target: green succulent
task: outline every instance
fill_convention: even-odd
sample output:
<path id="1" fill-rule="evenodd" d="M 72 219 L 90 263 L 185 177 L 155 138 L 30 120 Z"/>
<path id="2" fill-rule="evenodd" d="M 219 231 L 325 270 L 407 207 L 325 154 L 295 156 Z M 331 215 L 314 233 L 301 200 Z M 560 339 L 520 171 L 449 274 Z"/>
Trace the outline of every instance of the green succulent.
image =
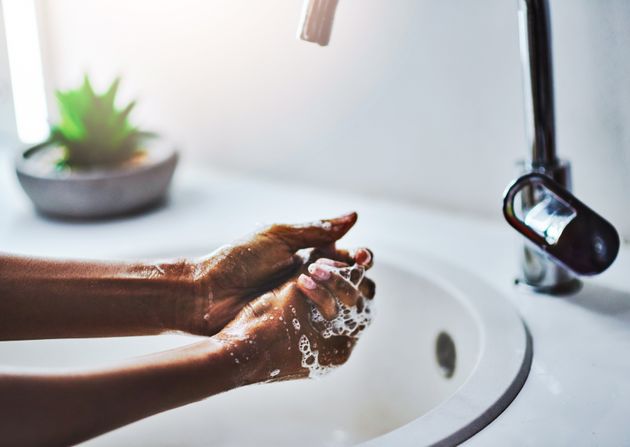
<path id="1" fill-rule="evenodd" d="M 115 101 L 120 79 L 116 79 L 103 95 L 96 94 L 87 75 L 85 76 L 83 85 L 76 90 L 56 91 L 56 97 L 61 121 L 56 125 L 51 126 L 50 136 L 46 142 L 33 148 L 29 152 L 33 151 L 43 146 L 57 145 L 63 148 L 63 158 L 58 162 L 58 167 L 87 167 L 119 164 L 131 158 L 139 152 L 141 140 L 154 135 L 143 131 L 130 124 L 128 117 L 135 105 L 135 100 L 120 109 L 116 108 Z"/>

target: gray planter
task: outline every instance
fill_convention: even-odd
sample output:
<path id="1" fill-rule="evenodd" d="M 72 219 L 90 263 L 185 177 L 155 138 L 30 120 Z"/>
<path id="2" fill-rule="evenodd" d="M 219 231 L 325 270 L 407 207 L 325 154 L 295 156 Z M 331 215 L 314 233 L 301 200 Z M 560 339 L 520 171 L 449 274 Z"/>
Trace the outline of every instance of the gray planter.
<path id="1" fill-rule="evenodd" d="M 138 163 L 109 168 L 97 168 L 86 170 L 66 170 L 59 172 L 55 170 L 54 165 L 57 159 L 52 151 L 57 148 L 45 148 L 26 158 L 22 152 L 16 159 L 16 171 L 20 184 L 39 212 L 54 217 L 80 219 L 102 218 L 122 215 L 138 211 L 160 203 L 165 196 L 172 179 L 178 160 L 178 155 L 176 150 L 163 141 L 157 140 L 152 142 L 146 156 Z"/>

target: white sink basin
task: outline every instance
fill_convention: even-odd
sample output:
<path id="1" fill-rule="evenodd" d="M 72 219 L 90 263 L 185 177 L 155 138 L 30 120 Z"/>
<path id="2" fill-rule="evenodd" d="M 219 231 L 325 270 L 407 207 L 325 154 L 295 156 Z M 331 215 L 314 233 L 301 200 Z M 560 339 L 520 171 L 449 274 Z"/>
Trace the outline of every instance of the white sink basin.
<path id="1" fill-rule="evenodd" d="M 348 364 L 322 379 L 253 386 L 232 391 L 201 402 L 152 417 L 87 442 L 92 446 L 147 445 L 260 446 L 336 446 L 367 442 L 371 445 L 406 445 L 455 444 L 471 436 L 492 421 L 515 398 L 527 376 L 531 360 L 531 343 L 523 323 L 506 299 L 471 274 L 437 260 L 395 250 L 381 250 L 371 275 L 377 283 L 377 302 L 375 323 L 363 337 Z M 169 335 L 165 336 L 112 339 L 37 341 L 0 343 L 0 362 L 5 365 L 49 367 L 70 367 L 91 366 L 190 343 L 195 337 Z M 456 352 L 453 371 L 437 364 L 436 340 L 442 332 L 442 342 L 452 340 Z"/>

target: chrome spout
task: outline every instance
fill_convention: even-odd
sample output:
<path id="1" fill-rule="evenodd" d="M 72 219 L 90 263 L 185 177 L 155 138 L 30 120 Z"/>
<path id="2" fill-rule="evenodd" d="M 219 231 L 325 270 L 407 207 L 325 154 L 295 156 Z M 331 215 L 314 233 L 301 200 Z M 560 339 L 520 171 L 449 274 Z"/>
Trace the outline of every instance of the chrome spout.
<path id="1" fill-rule="evenodd" d="M 518 0 L 519 36 L 525 108 L 525 122 L 528 141 L 528 148 L 531 158 L 520 163 L 521 174 L 535 172 L 548 176 L 569 192 L 572 188 L 570 162 L 558 158 L 556 146 L 552 48 L 549 0 Z M 552 259 L 538 247 L 528 243 L 523 248 L 521 259 L 522 276 L 517 282 L 527 285 L 535 291 L 545 293 L 566 293 L 579 289 L 579 282 L 575 275 L 563 265 Z M 537 187 L 523 188 L 521 200 L 522 213 L 528 213 L 546 200 L 547 196 L 546 192 Z"/>
<path id="2" fill-rule="evenodd" d="M 554 95 L 551 34 L 549 4 L 548 0 L 519 0 L 519 6 L 518 11 L 521 60 L 522 64 L 526 127 L 532 167 L 551 168 L 557 166 L 559 162 L 556 152 Z"/>
<path id="3" fill-rule="evenodd" d="M 321 46 L 325 46 L 329 44 L 336 9 L 339 0 L 305 0 L 301 24 L 299 31 L 299 36 L 302 40 L 319 44 Z"/>

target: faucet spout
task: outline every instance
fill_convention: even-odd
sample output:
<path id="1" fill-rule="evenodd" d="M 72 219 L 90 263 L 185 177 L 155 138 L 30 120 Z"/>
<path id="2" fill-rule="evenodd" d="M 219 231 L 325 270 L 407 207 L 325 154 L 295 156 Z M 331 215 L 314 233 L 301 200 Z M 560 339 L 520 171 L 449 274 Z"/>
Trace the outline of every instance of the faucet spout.
<path id="1" fill-rule="evenodd" d="M 321 46 L 325 46 L 329 44 L 334 17 L 338 2 L 338 0 L 305 0 L 301 25 L 299 31 L 299 37 L 303 40 L 319 44 Z"/>
<path id="2" fill-rule="evenodd" d="M 530 146 L 532 168 L 553 168 L 558 164 L 559 160 L 556 153 L 555 134 L 555 117 L 551 36 L 549 5 L 549 0 L 519 0 L 519 23 L 520 45 L 523 73 L 523 83 L 525 98 L 525 112 L 528 141 Z"/>

